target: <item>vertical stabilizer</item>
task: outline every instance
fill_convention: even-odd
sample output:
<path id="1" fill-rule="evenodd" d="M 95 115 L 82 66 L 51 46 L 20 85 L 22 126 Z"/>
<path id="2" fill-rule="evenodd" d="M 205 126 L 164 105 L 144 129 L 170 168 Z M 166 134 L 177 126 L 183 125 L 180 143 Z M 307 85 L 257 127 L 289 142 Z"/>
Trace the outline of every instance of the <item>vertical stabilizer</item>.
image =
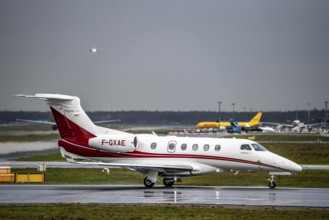
<path id="1" fill-rule="evenodd" d="M 63 95 L 57 94 L 36 94 L 34 95 L 15 95 L 21 97 L 34 98 L 45 101 L 50 107 L 58 128 L 62 138 L 79 137 L 83 136 L 86 137 L 94 137 L 96 134 L 96 127 L 81 107 L 79 98 L 74 96 Z"/>
<path id="2" fill-rule="evenodd" d="M 262 116 L 262 112 L 258 112 L 249 122 L 248 124 L 251 126 L 258 126 L 260 122 Z"/>

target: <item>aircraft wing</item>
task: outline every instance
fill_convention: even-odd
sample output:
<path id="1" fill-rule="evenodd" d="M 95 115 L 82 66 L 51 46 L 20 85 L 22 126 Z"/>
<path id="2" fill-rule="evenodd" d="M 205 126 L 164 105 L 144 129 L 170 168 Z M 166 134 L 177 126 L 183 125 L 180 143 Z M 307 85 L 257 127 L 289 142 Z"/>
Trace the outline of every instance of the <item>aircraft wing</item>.
<path id="1" fill-rule="evenodd" d="M 150 164 L 137 164 L 116 163 L 96 162 L 85 162 L 84 162 L 75 161 L 70 163 L 73 163 L 87 165 L 97 165 L 102 166 L 117 167 L 128 168 L 133 169 L 139 171 L 145 170 L 146 171 L 191 171 L 193 170 L 193 166 L 185 165 L 170 165 Z"/>
<path id="2" fill-rule="evenodd" d="M 314 123 L 310 124 L 306 124 L 306 126 L 317 126 L 325 124 L 323 123 Z"/>
<path id="3" fill-rule="evenodd" d="M 93 121 L 94 124 L 98 124 L 109 123 L 117 122 L 121 122 L 121 119 L 115 119 L 111 120 L 107 120 L 97 121 Z"/>
<path id="4" fill-rule="evenodd" d="M 82 160 L 88 159 L 66 151 L 65 149 L 61 147 L 60 150 L 61 154 L 68 162 L 77 164 L 88 165 L 97 165 L 102 166 L 117 167 L 128 168 L 140 171 L 146 170 L 151 171 L 171 170 L 171 171 L 175 170 L 176 171 L 190 171 L 197 168 L 190 165 L 182 164 L 157 164 L 152 162 L 138 163 L 116 163 L 102 162 L 90 161 L 87 162 Z"/>
<path id="5" fill-rule="evenodd" d="M 274 126 L 288 127 L 292 128 L 294 126 L 291 124 L 284 124 L 280 123 L 266 122 L 261 122 L 261 124 L 273 125 Z"/>
<path id="6" fill-rule="evenodd" d="M 42 124 L 56 125 L 56 123 L 54 122 L 46 121 L 38 120 L 34 120 L 20 119 L 16 119 L 16 121 L 27 122 L 41 124 Z"/>
<path id="7" fill-rule="evenodd" d="M 82 157 L 71 153 L 66 151 L 65 149 L 61 147 L 60 151 L 62 155 L 68 162 L 77 164 L 88 165 L 97 165 L 102 166 L 115 167 L 128 168 L 142 173 L 146 173 L 150 171 L 154 171 L 156 172 L 169 174 L 176 173 L 187 173 L 190 175 L 196 175 L 206 173 L 223 171 L 223 170 L 207 165 L 194 162 L 180 162 L 180 163 L 168 161 L 163 161 L 161 162 L 157 160 L 151 160 L 142 162 L 134 163 L 112 163 L 106 162 L 90 161 L 86 161 L 87 158 Z"/>

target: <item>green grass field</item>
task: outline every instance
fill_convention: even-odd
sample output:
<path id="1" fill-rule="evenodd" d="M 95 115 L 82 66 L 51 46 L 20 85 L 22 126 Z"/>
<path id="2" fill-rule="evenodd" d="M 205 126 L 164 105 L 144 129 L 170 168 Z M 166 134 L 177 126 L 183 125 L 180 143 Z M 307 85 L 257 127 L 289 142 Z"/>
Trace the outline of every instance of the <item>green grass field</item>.
<path id="1" fill-rule="evenodd" d="M 109 184 L 114 185 L 127 184 L 125 185 L 134 184 L 143 185 L 144 176 L 142 174 L 126 169 L 116 168 L 110 169 L 110 175 L 101 176 L 101 169 L 91 168 L 78 168 L 74 169 L 58 168 L 47 168 L 46 175 L 46 184 Z M 217 173 L 199 176 L 189 177 L 182 178 L 182 182 L 174 183 L 178 185 L 216 186 L 267 186 L 268 182 L 269 174 L 265 172 L 241 172 L 237 175 L 233 172 L 225 172 L 221 173 Z M 309 171 L 304 171 L 293 176 L 280 176 L 276 177 L 276 182 L 279 187 L 295 187 L 318 188 L 329 188 L 329 171 L 321 171 L 307 170 Z M 17 173 L 36 173 L 38 170 L 29 168 L 30 169 L 12 169 L 12 172 Z M 162 181 L 161 177 L 157 184 L 162 186 Z"/>
<path id="2" fill-rule="evenodd" d="M 56 142 L 60 138 L 59 134 L 41 134 L 43 135 L 37 134 L 31 134 L 27 135 L 23 135 L 19 136 L 13 135 L 1 135 L 0 138 L 0 142 L 29 142 L 46 141 L 52 141 Z"/>
<path id="3" fill-rule="evenodd" d="M 194 219 L 211 220 L 209 219 L 238 220 L 242 219 L 247 220 L 259 219 L 266 220 L 286 219 L 293 220 L 310 219 L 314 220 L 329 219 L 329 211 L 321 209 L 301 209 L 262 207 L 241 207 L 243 208 L 233 207 L 229 208 L 220 206 L 202 206 L 194 205 L 190 206 L 178 205 L 115 205 L 90 204 L 86 205 L 76 204 L 58 204 L 54 205 L 24 205 L 0 206 L 0 219 L 22 219 L 20 220 L 31 219 L 41 220 L 48 219 L 74 219 L 78 220 L 91 219 L 103 219 L 134 220 L 146 220 L 155 219 L 159 220 L 166 219 L 186 219 L 190 220 Z"/>

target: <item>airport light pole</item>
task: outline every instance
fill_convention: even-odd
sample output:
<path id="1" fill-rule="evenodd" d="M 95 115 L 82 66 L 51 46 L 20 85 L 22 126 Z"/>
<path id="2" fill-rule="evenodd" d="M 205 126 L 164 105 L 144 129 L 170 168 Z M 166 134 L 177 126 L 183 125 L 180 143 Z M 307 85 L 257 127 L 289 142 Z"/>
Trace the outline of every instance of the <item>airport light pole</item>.
<path id="1" fill-rule="evenodd" d="M 220 116 L 221 112 L 221 103 L 223 102 L 219 101 L 218 100 L 219 110 L 219 120 L 218 121 L 222 120 L 221 119 L 221 114 Z"/>
<path id="2" fill-rule="evenodd" d="M 232 118 L 233 118 L 232 120 L 234 121 L 234 112 L 235 103 L 232 103 L 233 109 L 233 114 Z"/>
<path id="3" fill-rule="evenodd" d="M 325 127 L 327 127 L 327 123 L 328 117 L 327 118 L 328 114 L 328 107 L 327 109 L 328 105 L 328 101 L 323 102 L 325 103 L 325 115 L 324 119 L 325 117 L 325 122 L 324 123 Z"/>
<path id="4" fill-rule="evenodd" d="M 308 124 L 310 124 L 310 104 L 312 103 L 307 103 L 308 107 Z"/>

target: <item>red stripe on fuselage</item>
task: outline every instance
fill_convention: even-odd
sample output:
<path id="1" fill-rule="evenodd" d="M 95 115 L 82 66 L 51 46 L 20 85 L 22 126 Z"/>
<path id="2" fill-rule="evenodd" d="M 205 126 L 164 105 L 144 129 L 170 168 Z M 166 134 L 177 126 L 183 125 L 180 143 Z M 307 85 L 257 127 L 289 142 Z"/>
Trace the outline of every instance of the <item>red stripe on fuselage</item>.
<path id="1" fill-rule="evenodd" d="M 84 157 L 91 157 L 95 158 L 99 157 L 100 159 L 105 157 L 114 158 L 130 158 L 135 159 L 140 158 L 138 159 L 162 158 L 173 159 L 171 158 L 182 159 L 198 159 L 215 160 L 233 162 L 253 165 L 261 167 L 265 167 L 270 168 L 277 169 L 290 172 L 290 171 L 274 166 L 262 163 L 246 160 L 235 158 L 215 156 L 202 155 L 188 154 L 162 154 L 136 151 L 129 153 L 114 153 L 108 152 L 90 147 L 87 142 L 75 139 L 69 139 L 71 140 L 65 139 L 67 140 L 60 140 L 58 145 L 62 147 L 67 151 Z"/>

